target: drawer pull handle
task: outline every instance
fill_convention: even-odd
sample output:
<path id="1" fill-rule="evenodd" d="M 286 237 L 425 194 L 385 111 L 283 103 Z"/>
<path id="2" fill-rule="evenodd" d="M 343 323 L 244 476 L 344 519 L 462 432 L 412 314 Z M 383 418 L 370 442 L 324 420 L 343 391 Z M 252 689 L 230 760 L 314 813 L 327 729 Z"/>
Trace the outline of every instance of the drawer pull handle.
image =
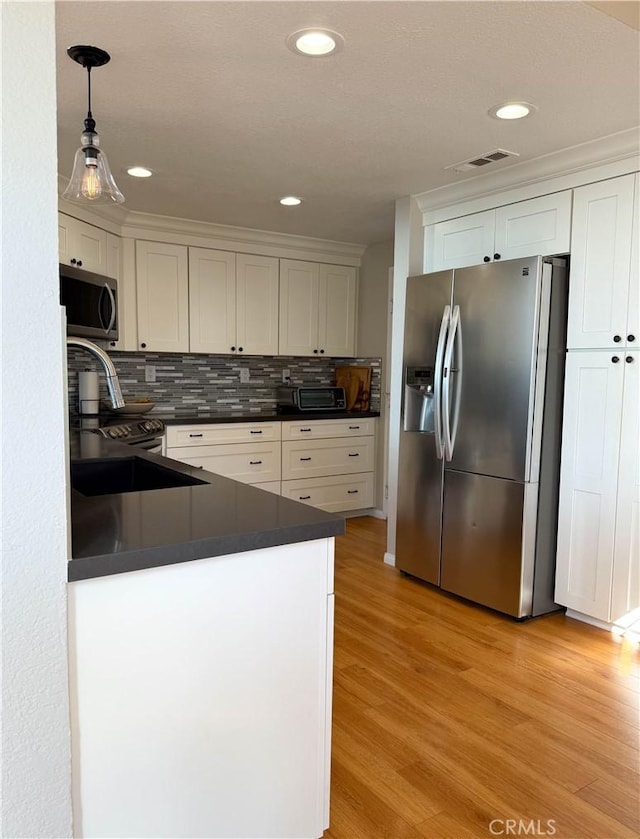
<path id="1" fill-rule="evenodd" d="M 354 490 L 349 490 L 348 489 L 347 494 L 356 494 L 360 491 L 356 489 Z"/>
<path id="2" fill-rule="evenodd" d="M 261 430 L 252 430 L 251 429 L 250 434 L 255 434 L 259 435 L 263 433 L 263 431 Z"/>
<path id="3" fill-rule="evenodd" d="M 255 461 L 249 461 L 250 465 L 260 465 L 264 462 L 262 460 L 259 460 Z"/>
<path id="4" fill-rule="evenodd" d="M 311 432 L 312 429 L 310 428 L 299 428 L 300 432 Z"/>
<path id="5" fill-rule="evenodd" d="M 310 457 L 302 457 L 301 456 L 300 461 L 311 461 L 312 458 Z"/>
<path id="6" fill-rule="evenodd" d="M 359 430 L 360 428 L 360 426 L 358 425 L 354 426 L 348 426 L 349 430 Z"/>
<path id="7" fill-rule="evenodd" d="M 204 436 L 203 433 L 190 433 L 189 436 L 191 438 L 201 438 Z"/>
<path id="8" fill-rule="evenodd" d="M 349 453 L 348 456 L 351 457 L 358 457 L 359 455 L 359 453 Z"/>
<path id="9" fill-rule="evenodd" d="M 312 497 L 309 495 L 305 495 L 307 496 L 301 496 L 300 495 L 299 500 L 308 500 Z"/>

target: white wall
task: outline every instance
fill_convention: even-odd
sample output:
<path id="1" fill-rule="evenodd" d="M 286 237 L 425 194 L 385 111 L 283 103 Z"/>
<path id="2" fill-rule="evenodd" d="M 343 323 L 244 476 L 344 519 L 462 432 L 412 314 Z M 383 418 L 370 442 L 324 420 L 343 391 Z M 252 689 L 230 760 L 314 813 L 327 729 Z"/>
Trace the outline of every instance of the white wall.
<path id="1" fill-rule="evenodd" d="M 390 378 L 391 384 L 389 431 L 389 490 L 386 563 L 395 564 L 395 536 L 397 512 L 398 455 L 399 451 L 400 419 L 402 384 L 402 367 L 405 301 L 406 297 L 406 280 L 408 276 L 422 274 L 423 255 L 422 215 L 413 196 L 407 196 L 396 201 L 396 212 L 394 258 L 394 275 L 391 362 Z"/>
<path id="2" fill-rule="evenodd" d="M 3 493 L 2 522 L 3 555 L 2 578 L 3 727 L 2 732 L 2 837 L 66 837 L 72 835 L 69 713 L 68 706 L 66 610 L 66 567 L 67 551 L 65 422 L 63 349 L 57 274 L 57 197 L 54 2 L 2 2 L 0 9 L 2 60 L 2 462 Z"/>
<path id="3" fill-rule="evenodd" d="M 384 494 L 384 415 L 384 393 L 387 388 L 386 351 L 388 311 L 388 283 L 389 269 L 393 264 L 393 240 L 388 240 L 368 247 L 362 257 L 359 279 L 357 325 L 357 355 L 363 357 L 380 357 L 382 361 L 381 403 L 381 415 L 378 423 L 376 444 L 376 482 L 374 504 L 378 510 L 382 510 Z"/>

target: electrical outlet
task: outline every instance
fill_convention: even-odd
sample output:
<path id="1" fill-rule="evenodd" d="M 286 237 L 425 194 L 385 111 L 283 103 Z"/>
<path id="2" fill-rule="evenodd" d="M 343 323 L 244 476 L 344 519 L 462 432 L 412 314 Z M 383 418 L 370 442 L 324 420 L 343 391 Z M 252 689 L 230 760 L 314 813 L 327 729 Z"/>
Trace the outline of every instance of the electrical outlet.
<path id="1" fill-rule="evenodd" d="M 282 372 L 282 382 L 285 384 L 289 384 L 291 380 L 290 371 L 289 369 L 283 369 Z"/>
<path id="2" fill-rule="evenodd" d="M 250 372 L 248 368 L 240 368 L 240 384 L 246 384 L 250 382 Z"/>
<path id="3" fill-rule="evenodd" d="M 151 365 L 145 365 L 145 383 L 156 383 L 156 370 L 155 366 Z"/>

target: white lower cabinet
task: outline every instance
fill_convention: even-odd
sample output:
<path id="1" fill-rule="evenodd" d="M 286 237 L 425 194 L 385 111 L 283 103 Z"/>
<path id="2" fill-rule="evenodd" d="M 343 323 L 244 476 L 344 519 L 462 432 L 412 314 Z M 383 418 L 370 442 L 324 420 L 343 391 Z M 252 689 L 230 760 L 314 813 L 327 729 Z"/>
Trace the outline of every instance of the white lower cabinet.
<path id="1" fill-rule="evenodd" d="M 359 420 L 324 420 L 283 423 L 282 464 L 282 495 L 289 498 L 332 512 L 339 512 L 370 508 L 374 503 L 374 489 L 375 427 L 373 418 Z"/>
<path id="2" fill-rule="evenodd" d="M 166 456 L 189 464 L 331 512 L 340 512 L 371 508 L 374 504 L 375 421 L 372 417 L 359 420 L 349 419 L 281 422 L 204 424 L 167 427 Z"/>
<path id="3" fill-rule="evenodd" d="M 579 613 L 606 622 L 613 622 L 640 605 L 639 496 L 638 402 L 640 359 L 638 351 L 570 351 L 567 356 L 560 487 L 556 584 L 555 601 Z"/>
<path id="4" fill-rule="evenodd" d="M 269 491 L 280 493 L 281 463 L 280 422 L 256 424 L 242 423 L 208 424 L 184 426 L 170 426 L 167 431 L 167 457 L 249 484 L 257 485 Z"/>

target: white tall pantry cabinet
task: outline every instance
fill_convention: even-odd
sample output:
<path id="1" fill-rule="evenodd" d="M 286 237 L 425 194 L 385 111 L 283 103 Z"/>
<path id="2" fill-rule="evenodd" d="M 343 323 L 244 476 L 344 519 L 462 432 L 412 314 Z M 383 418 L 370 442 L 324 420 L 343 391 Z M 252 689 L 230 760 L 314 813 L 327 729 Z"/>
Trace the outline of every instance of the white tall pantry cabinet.
<path id="1" fill-rule="evenodd" d="M 640 175 L 629 175 L 575 189 L 566 367 L 556 583 L 556 601 L 585 616 L 610 624 L 640 606 L 640 507 L 639 394 L 640 374 L 638 291 Z"/>

